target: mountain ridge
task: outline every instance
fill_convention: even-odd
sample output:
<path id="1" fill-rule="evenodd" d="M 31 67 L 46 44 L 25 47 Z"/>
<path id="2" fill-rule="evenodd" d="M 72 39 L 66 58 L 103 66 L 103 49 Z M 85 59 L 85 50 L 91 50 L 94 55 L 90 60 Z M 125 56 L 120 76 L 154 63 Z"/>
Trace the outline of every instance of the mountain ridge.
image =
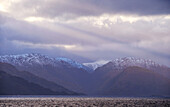
<path id="1" fill-rule="evenodd" d="M 73 66 L 74 67 L 85 69 L 87 70 L 87 67 L 92 65 L 93 70 L 106 64 L 110 62 L 111 63 L 115 63 L 113 64 L 120 66 L 118 67 L 123 67 L 124 65 L 133 66 L 139 66 L 144 67 L 144 66 L 149 68 L 151 66 L 168 67 L 164 65 L 161 65 L 157 63 L 150 59 L 146 59 L 133 57 L 127 57 L 117 58 L 113 60 L 101 60 L 93 62 L 86 63 L 82 63 L 82 64 L 75 61 L 71 59 L 64 57 L 60 57 L 52 58 L 54 57 L 49 57 L 45 55 L 37 53 L 30 53 L 32 54 L 27 54 L 9 55 L 0 55 L 0 62 L 4 62 L 17 65 L 22 65 L 20 64 L 27 63 L 32 64 L 34 61 L 34 63 L 38 63 L 42 65 L 46 65 L 48 64 L 55 65 L 55 64 L 60 62 L 60 63 L 64 62 L 69 64 Z"/>
<path id="2" fill-rule="evenodd" d="M 122 74 L 124 71 L 128 71 L 127 68 L 132 67 L 140 67 L 137 69 L 146 75 L 150 75 L 151 78 L 153 76 L 148 73 L 150 72 L 142 72 L 146 70 L 156 73 L 156 75 L 161 75 L 156 77 L 161 80 L 165 80 L 169 81 L 170 77 L 170 69 L 166 66 L 161 65 L 151 60 L 144 59 L 140 58 L 128 57 L 120 58 L 113 60 L 112 60 L 105 64 L 101 63 L 92 73 L 92 71 L 88 71 L 89 69 L 82 64 L 70 59 L 61 57 L 57 58 L 51 58 L 47 56 L 39 54 L 25 54 L 23 55 L 12 55 L 0 56 L 0 62 L 12 64 L 14 66 L 20 71 L 26 71 L 38 77 L 55 83 L 68 89 L 78 93 L 82 93 L 90 95 L 97 95 L 100 93 L 105 95 L 106 94 L 111 94 L 116 92 L 116 90 L 115 89 L 111 91 L 108 90 L 110 86 L 115 85 L 117 85 L 114 87 L 119 87 L 119 84 L 115 84 L 117 83 L 111 80 L 119 81 L 118 75 Z M 131 81 L 132 78 L 127 77 L 130 76 L 124 74 L 124 78 L 127 78 L 129 82 L 128 84 L 134 84 L 131 86 L 136 88 L 136 84 L 132 82 L 136 80 Z M 149 86 L 145 82 L 144 87 Z M 153 81 L 147 81 L 154 84 L 155 84 Z M 111 93 L 104 93 L 105 90 Z M 158 86 L 164 83 L 159 83 L 161 84 L 156 84 Z M 120 92 L 119 95 L 123 95 Z M 127 91 L 126 91 L 128 96 L 129 95 Z M 143 81 L 142 79 L 138 81 Z M 103 92 L 100 92 L 101 89 Z M 94 64 L 96 63 L 92 63 L 90 64 Z M 127 80 L 121 79 L 125 81 Z M 129 72 L 126 73 L 130 74 Z M 134 94 L 137 95 L 139 94 Z"/>
<path id="3" fill-rule="evenodd" d="M 20 55 L 12 55 L 0 56 L 0 62 L 3 62 L 11 64 L 21 71 L 27 71 L 41 78 L 43 78 L 49 81 L 55 82 L 55 83 L 65 87 L 66 88 L 70 90 L 75 91 L 79 93 L 82 93 L 83 87 L 85 87 L 83 83 L 86 83 L 85 79 L 86 80 L 88 73 L 87 69 L 83 66 L 85 65 L 80 66 L 81 65 L 69 59 L 57 58 L 51 58 L 47 56 L 39 54 L 24 54 Z M 81 81 L 78 80 L 81 79 Z M 79 66 L 75 66 L 76 65 L 77 65 Z M 84 81 L 83 79 L 84 77 Z"/>

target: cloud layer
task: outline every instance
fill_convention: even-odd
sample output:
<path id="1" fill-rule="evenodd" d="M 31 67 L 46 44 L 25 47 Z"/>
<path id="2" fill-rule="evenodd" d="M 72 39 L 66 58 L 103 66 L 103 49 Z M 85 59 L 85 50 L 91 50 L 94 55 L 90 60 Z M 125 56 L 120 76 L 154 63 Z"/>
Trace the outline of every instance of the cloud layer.
<path id="1" fill-rule="evenodd" d="M 70 0 L 36 0 L 32 1 L 28 0 L 10 0 L 6 1 L 1 1 L 0 10 L 2 11 L 11 12 L 14 16 L 21 17 L 30 16 L 35 16 L 48 17 L 53 18 L 62 16 L 62 18 L 69 19 L 73 17 L 88 16 L 93 16 L 105 14 L 127 14 L 146 15 L 162 15 L 169 14 L 170 12 L 170 1 L 168 0 L 119 0 Z"/>
<path id="2" fill-rule="evenodd" d="M 8 1 L 0 1 L 0 54 L 11 54 L 39 52 L 40 53 L 49 54 L 53 56 L 64 56 L 72 58 L 77 59 L 82 62 L 95 60 L 106 59 L 112 59 L 118 57 L 132 56 L 146 58 L 150 58 L 154 60 L 163 64 L 170 65 L 170 51 L 169 47 L 170 39 L 170 8 L 170 2 L 167 0 L 106 0 L 44 0 L 36 0 L 32 1 L 28 0 L 10 0 Z"/>

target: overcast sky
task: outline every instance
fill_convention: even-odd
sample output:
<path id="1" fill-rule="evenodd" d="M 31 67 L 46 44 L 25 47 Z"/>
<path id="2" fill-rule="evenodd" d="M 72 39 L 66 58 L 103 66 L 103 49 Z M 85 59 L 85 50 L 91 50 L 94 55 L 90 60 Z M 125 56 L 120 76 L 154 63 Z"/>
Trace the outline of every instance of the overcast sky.
<path id="1" fill-rule="evenodd" d="M 130 56 L 151 59 L 159 63 L 170 66 L 170 0 L 0 0 L 0 55 L 9 54 L 40 53 L 55 57 L 67 57 L 82 62 L 88 62 L 98 60 L 110 60 L 121 57 L 128 57 Z"/>

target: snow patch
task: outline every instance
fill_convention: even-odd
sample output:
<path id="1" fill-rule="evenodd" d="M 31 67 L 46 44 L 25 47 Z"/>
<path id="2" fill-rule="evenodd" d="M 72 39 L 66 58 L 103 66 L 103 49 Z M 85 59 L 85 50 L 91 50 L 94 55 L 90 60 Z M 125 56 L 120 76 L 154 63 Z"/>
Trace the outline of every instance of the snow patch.
<path id="1" fill-rule="evenodd" d="M 121 70 L 127 67 L 132 66 L 136 66 L 143 67 L 149 69 L 153 67 L 158 67 L 162 66 L 158 64 L 150 59 L 146 59 L 131 57 L 125 57 L 123 58 L 118 58 L 114 60 L 111 61 L 111 62 L 114 67 L 114 69 L 119 70 Z"/>
<path id="2" fill-rule="evenodd" d="M 32 65 L 35 64 L 42 65 L 40 66 L 47 65 L 58 66 L 59 62 L 61 64 L 63 64 L 63 62 L 73 67 L 77 68 L 81 69 L 79 68 L 87 70 L 88 68 L 85 66 L 77 62 L 70 59 L 61 57 L 62 58 L 58 57 L 60 58 L 51 58 L 47 56 L 39 54 L 31 53 L 33 54 L 29 54 L 13 55 L 8 55 L 0 56 L 0 62 L 8 63 L 13 65 L 16 66 Z"/>
<path id="3" fill-rule="evenodd" d="M 82 64 L 94 70 L 98 68 L 99 67 L 100 67 L 109 62 L 109 60 L 98 60 L 100 61 L 96 61 L 91 63 L 84 63 Z"/>

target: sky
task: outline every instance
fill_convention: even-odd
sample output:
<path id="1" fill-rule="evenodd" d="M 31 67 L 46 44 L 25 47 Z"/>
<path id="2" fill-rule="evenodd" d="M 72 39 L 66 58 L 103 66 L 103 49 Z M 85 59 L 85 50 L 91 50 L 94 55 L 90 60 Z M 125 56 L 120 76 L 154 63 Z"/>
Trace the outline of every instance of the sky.
<path id="1" fill-rule="evenodd" d="M 54 57 L 67 57 L 82 63 L 85 62 L 90 62 L 98 60 L 111 60 L 122 57 L 136 57 L 150 59 L 164 65 L 170 66 L 170 0 L 0 0 L 0 55 L 20 54 L 31 53 L 40 53 Z"/>

